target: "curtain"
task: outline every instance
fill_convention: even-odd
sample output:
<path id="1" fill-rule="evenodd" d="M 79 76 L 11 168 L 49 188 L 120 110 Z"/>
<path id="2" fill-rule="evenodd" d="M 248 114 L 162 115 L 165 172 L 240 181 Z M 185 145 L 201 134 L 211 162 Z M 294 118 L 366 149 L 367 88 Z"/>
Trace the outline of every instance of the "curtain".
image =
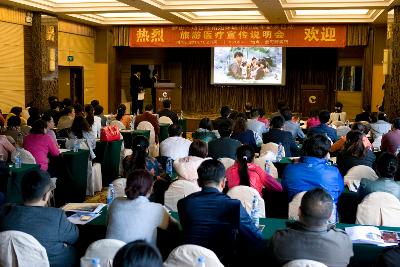
<path id="1" fill-rule="evenodd" d="M 128 26 L 114 26 L 113 29 L 113 46 L 129 46 L 130 36 L 130 27 Z"/>
<path id="2" fill-rule="evenodd" d="M 372 27 L 369 31 L 369 38 L 368 45 L 365 47 L 364 51 L 363 64 L 363 106 L 367 105 L 371 105 L 372 91 L 373 66 L 374 46 L 374 30 Z"/>
<path id="3" fill-rule="evenodd" d="M 369 27 L 368 25 L 360 24 L 348 24 L 347 29 L 347 46 L 364 46 L 368 45 L 369 41 Z"/>

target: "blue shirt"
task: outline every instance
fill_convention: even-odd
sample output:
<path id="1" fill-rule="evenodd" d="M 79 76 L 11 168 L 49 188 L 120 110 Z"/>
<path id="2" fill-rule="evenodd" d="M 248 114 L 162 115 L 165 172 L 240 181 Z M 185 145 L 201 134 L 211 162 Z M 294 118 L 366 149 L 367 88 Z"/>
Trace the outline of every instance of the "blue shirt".
<path id="1" fill-rule="evenodd" d="M 291 133 L 294 139 L 296 139 L 296 137 L 300 137 L 298 138 L 303 139 L 305 138 L 305 135 L 300 127 L 300 124 L 295 122 L 289 121 L 287 121 L 284 123 L 283 130 L 287 131 Z"/>
<path id="2" fill-rule="evenodd" d="M 310 134 L 311 133 L 315 134 L 320 133 L 325 134 L 330 138 L 333 143 L 337 141 L 337 133 L 335 129 L 326 125 L 327 124 L 320 124 L 320 125 L 313 127 L 308 130 Z"/>
<path id="3" fill-rule="evenodd" d="M 336 166 L 328 165 L 327 159 L 321 159 L 313 157 L 303 156 L 298 164 L 289 164 L 284 171 L 282 181 L 282 185 L 285 192 L 286 190 L 290 201 L 298 193 L 316 188 L 323 188 L 331 195 L 335 203 L 337 203 L 338 199 L 344 188 L 344 183 L 343 178 Z"/>

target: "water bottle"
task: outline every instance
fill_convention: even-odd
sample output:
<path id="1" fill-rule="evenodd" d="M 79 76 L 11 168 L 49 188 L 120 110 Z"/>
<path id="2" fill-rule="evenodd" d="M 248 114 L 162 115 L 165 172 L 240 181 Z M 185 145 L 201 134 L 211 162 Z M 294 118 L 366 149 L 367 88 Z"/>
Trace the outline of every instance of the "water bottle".
<path id="1" fill-rule="evenodd" d="M 279 143 L 278 148 L 276 159 L 277 162 L 280 162 L 282 160 L 283 156 L 283 147 L 281 143 Z"/>
<path id="2" fill-rule="evenodd" d="M 109 206 L 112 202 L 115 196 L 115 190 L 113 184 L 109 184 L 108 190 L 107 193 L 107 203 Z"/>
<path id="3" fill-rule="evenodd" d="M 395 153 L 395 156 L 398 156 L 400 152 L 400 146 L 398 146 Z"/>
<path id="4" fill-rule="evenodd" d="M 73 139 L 73 152 L 78 152 L 79 148 L 80 147 L 79 142 L 76 136 L 74 136 Z"/>
<path id="5" fill-rule="evenodd" d="M 166 164 L 166 173 L 171 177 L 172 177 L 173 169 L 173 162 L 171 158 L 168 158 Z"/>
<path id="6" fill-rule="evenodd" d="M 21 149 L 17 147 L 16 149 L 15 160 L 15 168 L 21 168 L 22 162 L 21 154 L 20 150 Z"/>
<path id="7" fill-rule="evenodd" d="M 270 170 L 271 172 L 270 167 L 270 160 L 266 160 L 265 165 L 265 172 L 268 174 L 270 174 Z"/>
<path id="8" fill-rule="evenodd" d="M 181 109 L 180 114 L 180 118 L 182 121 L 183 117 L 183 111 Z"/>
<path id="9" fill-rule="evenodd" d="M 100 260 L 99 258 L 92 258 L 91 261 L 91 267 L 101 267 Z"/>
<path id="10" fill-rule="evenodd" d="M 259 213 L 258 202 L 258 198 L 256 194 L 253 196 L 252 207 L 251 214 L 251 218 L 253 222 L 258 229 L 259 226 Z"/>
<path id="11" fill-rule="evenodd" d="M 198 261 L 197 266 L 200 267 L 206 267 L 206 260 L 204 256 L 202 255 L 198 257 Z"/>

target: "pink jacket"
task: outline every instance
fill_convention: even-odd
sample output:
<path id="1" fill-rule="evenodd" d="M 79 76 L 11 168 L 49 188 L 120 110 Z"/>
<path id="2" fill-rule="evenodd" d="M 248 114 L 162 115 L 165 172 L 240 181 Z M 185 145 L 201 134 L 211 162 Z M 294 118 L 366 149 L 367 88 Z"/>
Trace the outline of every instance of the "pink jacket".
<path id="1" fill-rule="evenodd" d="M 276 180 L 257 165 L 253 163 L 247 163 L 250 183 L 250 186 L 258 191 L 262 196 L 262 190 L 264 187 L 268 190 L 282 192 L 283 189 L 280 183 L 276 181 Z M 227 169 L 226 174 L 229 189 L 230 188 L 240 185 L 240 179 L 238 171 L 239 167 L 239 163 L 235 163 L 234 165 Z"/>
<path id="2" fill-rule="evenodd" d="M 41 170 L 47 171 L 48 167 L 48 163 L 49 161 L 48 156 L 49 152 L 51 156 L 57 156 L 61 153 L 58 148 L 50 136 L 46 134 L 28 134 L 24 139 L 24 148 L 30 152 L 35 159 L 37 164 L 41 164 L 40 165 Z"/>

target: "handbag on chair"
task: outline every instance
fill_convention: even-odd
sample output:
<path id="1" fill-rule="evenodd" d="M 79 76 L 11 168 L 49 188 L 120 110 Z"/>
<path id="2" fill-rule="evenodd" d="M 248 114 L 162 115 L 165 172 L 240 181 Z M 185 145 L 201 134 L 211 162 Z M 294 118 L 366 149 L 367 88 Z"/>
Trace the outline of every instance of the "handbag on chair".
<path id="1" fill-rule="evenodd" d="M 119 128 L 115 125 L 110 125 L 101 129 L 100 136 L 100 141 L 103 142 L 109 142 L 113 141 L 120 140 L 120 132 Z"/>

